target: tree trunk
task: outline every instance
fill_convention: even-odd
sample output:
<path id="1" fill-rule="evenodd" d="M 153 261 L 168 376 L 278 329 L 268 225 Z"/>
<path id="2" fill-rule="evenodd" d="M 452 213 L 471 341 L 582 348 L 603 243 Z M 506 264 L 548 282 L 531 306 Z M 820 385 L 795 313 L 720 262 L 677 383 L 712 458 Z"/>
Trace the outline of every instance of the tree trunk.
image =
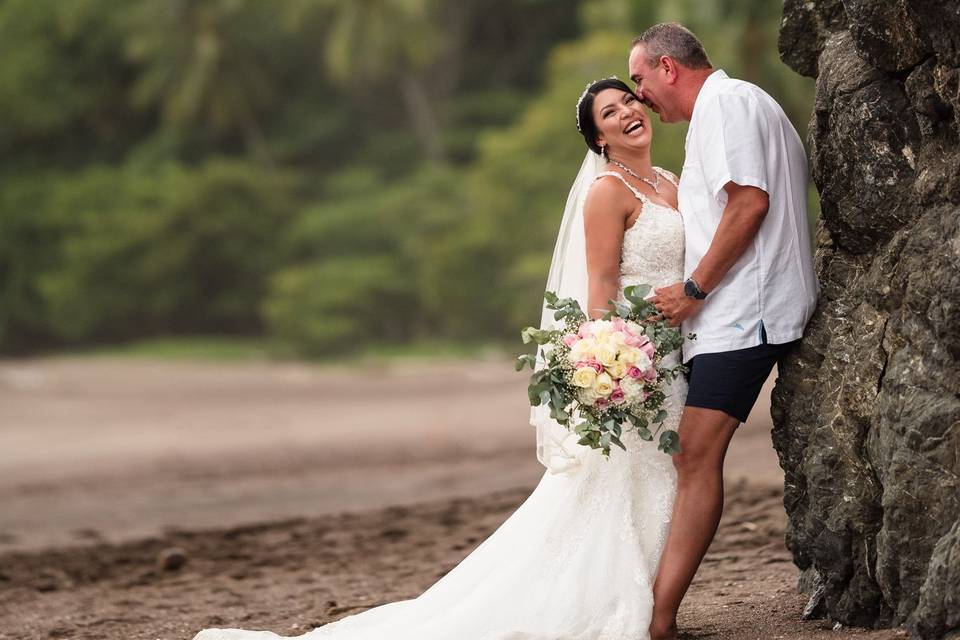
<path id="1" fill-rule="evenodd" d="M 441 137 L 441 131 L 429 98 L 426 93 L 421 79 L 411 74 L 407 74 L 402 79 L 400 85 L 407 111 L 419 141 L 428 159 L 433 162 L 441 164 L 446 162 L 446 153 Z"/>

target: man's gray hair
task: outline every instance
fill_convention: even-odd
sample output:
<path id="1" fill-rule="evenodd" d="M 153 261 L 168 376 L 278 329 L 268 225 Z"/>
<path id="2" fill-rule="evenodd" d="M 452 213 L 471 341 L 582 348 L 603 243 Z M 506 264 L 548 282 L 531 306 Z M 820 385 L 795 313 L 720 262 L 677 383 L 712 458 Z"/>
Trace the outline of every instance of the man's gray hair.
<path id="1" fill-rule="evenodd" d="M 707 69 L 712 67 L 702 44 L 696 36 L 687 28 L 676 22 L 657 24 L 649 28 L 633 41 L 631 48 L 643 44 L 648 66 L 657 67 L 662 56 L 669 56 L 682 66 L 691 69 Z"/>

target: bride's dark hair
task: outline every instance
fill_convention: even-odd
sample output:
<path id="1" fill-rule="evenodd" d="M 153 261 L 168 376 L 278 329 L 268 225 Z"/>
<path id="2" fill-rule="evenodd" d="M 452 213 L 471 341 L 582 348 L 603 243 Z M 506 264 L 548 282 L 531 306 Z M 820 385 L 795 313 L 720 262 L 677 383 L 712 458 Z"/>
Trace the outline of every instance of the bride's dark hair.
<path id="1" fill-rule="evenodd" d="M 594 82 L 588 86 L 580 98 L 577 105 L 577 125 L 589 149 L 598 154 L 602 152 L 597 142 L 598 130 L 593 117 L 592 107 L 595 97 L 598 93 L 607 89 L 615 89 L 635 95 L 634 91 L 626 84 L 615 77 L 611 77 Z"/>

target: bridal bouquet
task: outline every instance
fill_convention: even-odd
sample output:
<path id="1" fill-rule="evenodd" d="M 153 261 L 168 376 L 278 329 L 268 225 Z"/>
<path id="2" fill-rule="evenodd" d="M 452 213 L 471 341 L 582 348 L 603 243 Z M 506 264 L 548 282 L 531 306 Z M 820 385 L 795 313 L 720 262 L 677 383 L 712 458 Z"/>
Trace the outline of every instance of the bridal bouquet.
<path id="1" fill-rule="evenodd" d="M 659 449 L 666 453 L 680 452 L 678 432 L 662 428 L 668 414 L 663 408 L 665 382 L 681 375 L 686 370 L 682 365 L 668 366 L 663 363 L 664 357 L 680 348 L 683 341 L 680 331 L 663 320 L 653 320 L 659 312 L 645 297 L 652 290 L 648 284 L 626 287 L 623 294 L 629 304 L 611 301 L 615 308 L 602 319 L 590 321 L 573 298 L 560 299 L 551 291 L 546 292 L 545 299 L 559 325 L 555 330 L 527 327 L 522 333 L 524 343 L 537 342 L 542 364 L 537 368 L 537 357 L 530 354 L 520 355 L 515 366 L 518 372 L 528 365 L 535 370 L 530 379 L 528 394 L 532 406 L 548 405 L 552 419 L 580 437 L 579 444 L 600 450 L 606 458 L 613 444 L 625 449 L 621 439 L 625 430 L 634 429 L 643 440 L 651 441 L 657 436 Z"/>

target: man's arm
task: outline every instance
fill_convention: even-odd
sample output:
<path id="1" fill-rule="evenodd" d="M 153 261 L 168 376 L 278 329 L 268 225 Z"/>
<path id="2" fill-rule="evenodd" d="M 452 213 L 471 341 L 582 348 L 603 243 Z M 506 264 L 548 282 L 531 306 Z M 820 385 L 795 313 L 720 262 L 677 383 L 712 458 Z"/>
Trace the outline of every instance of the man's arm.
<path id="1" fill-rule="evenodd" d="M 709 293 L 717 287 L 726 274 L 752 243 L 761 226 L 769 207 L 769 198 L 767 193 L 759 188 L 729 182 L 723 187 L 729 197 L 713 239 L 708 250 L 691 276 L 704 292 Z"/>
<path id="2" fill-rule="evenodd" d="M 758 188 L 729 182 L 724 186 L 728 199 L 710 247 L 691 276 L 701 289 L 709 294 L 718 286 L 729 270 L 751 245 L 763 222 L 769 207 L 768 193 Z M 705 302 L 685 296 L 682 282 L 655 290 L 655 296 L 651 300 L 674 327 L 699 312 Z"/>

